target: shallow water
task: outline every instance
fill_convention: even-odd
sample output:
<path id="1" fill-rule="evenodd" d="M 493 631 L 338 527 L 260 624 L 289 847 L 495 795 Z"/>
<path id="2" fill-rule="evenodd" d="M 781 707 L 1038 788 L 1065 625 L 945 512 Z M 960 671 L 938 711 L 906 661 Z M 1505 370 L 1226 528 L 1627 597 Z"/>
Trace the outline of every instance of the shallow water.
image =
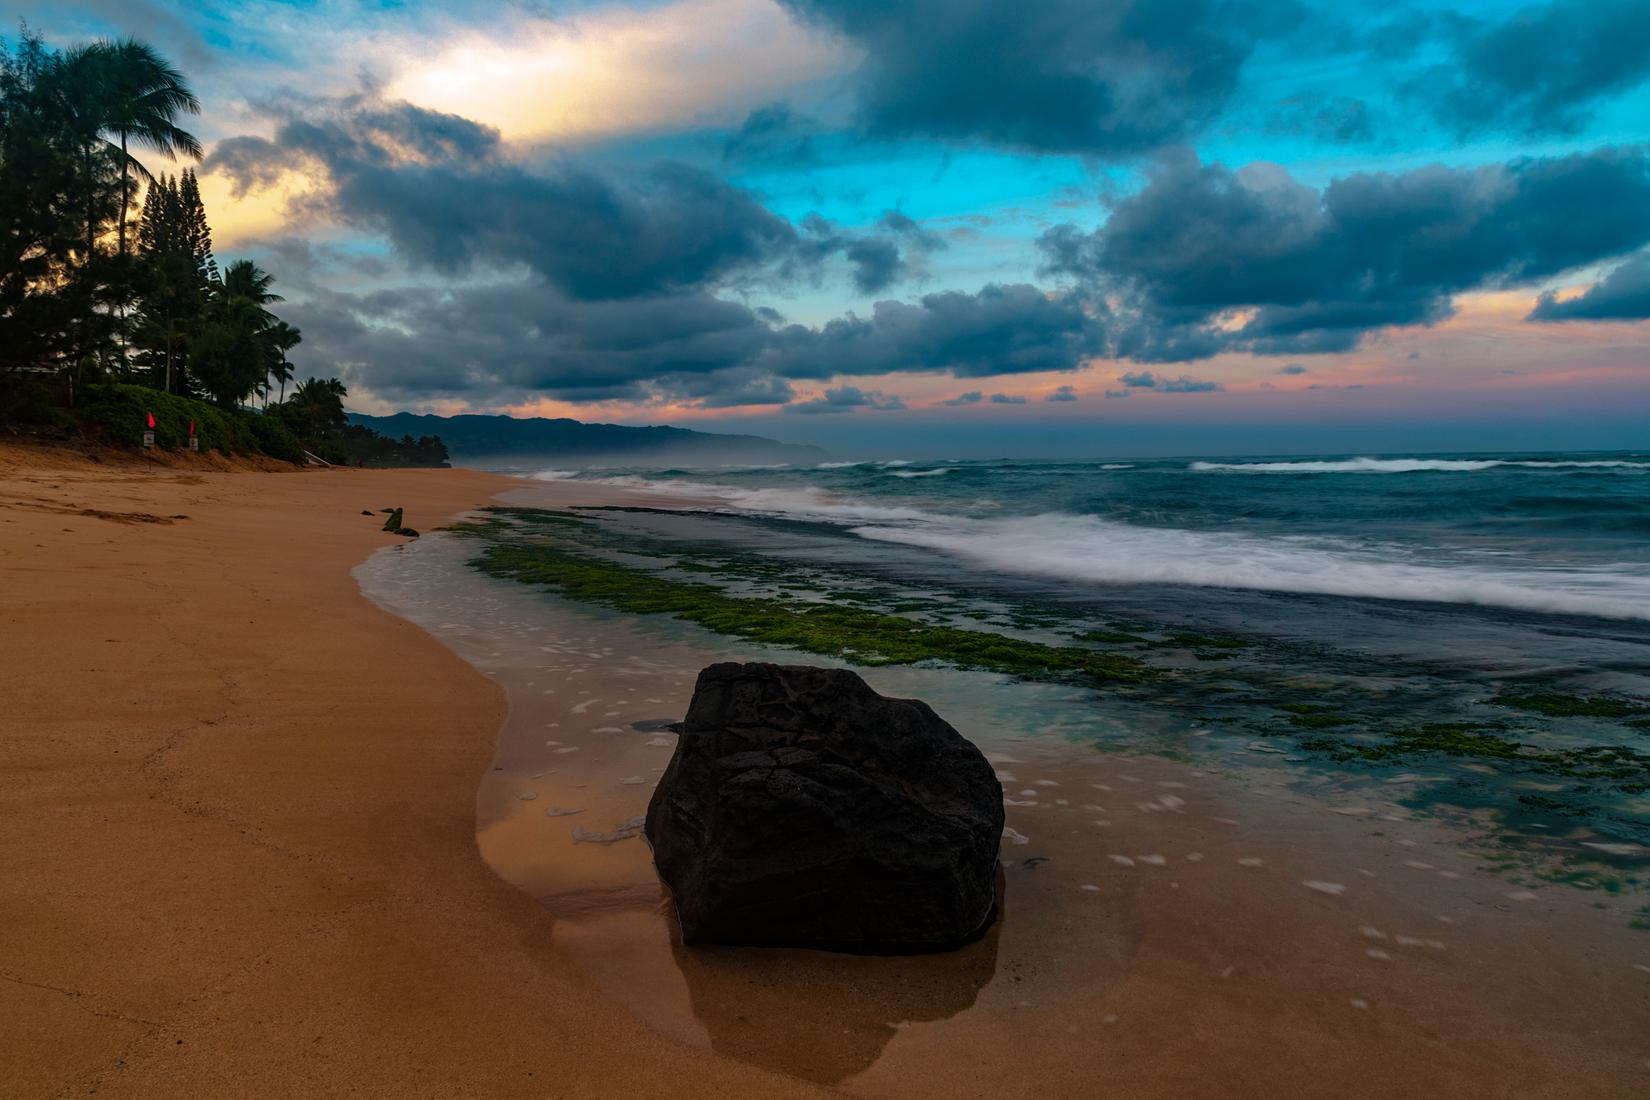
<path id="1" fill-rule="evenodd" d="M 438 534 L 378 555 L 357 572 L 366 593 L 439 637 L 508 690 L 511 713 L 478 796 L 478 845 L 498 873 L 545 903 L 557 949 L 571 953 L 596 983 L 662 1034 L 756 1064 L 865 1095 L 1036 1095 L 1105 1088 L 1235 1095 L 1466 1088 L 1502 1080 L 1509 1095 L 1622 1095 L 1623 1082 L 1650 1082 L 1650 933 L 1628 927 L 1640 898 L 1548 882 L 1507 861 L 1502 825 L 1467 806 L 1442 815 L 1414 793 L 1456 781 L 1457 765 L 1369 774 L 1326 768 L 1281 740 L 1225 732 L 1191 707 L 953 669 L 888 667 L 863 672 L 882 693 L 925 698 L 993 759 L 1009 801 L 1003 858 L 1003 917 L 983 941 L 955 953 L 910 959 L 873 959 L 800 951 L 681 948 L 636 823 L 674 746 L 662 724 L 683 715 L 698 668 L 720 658 L 840 663 L 716 636 L 679 622 L 596 611 L 466 569 L 475 545 Z M 641 533 L 751 540 L 839 568 L 835 533 L 733 517 L 673 517 L 631 513 L 610 517 Z M 1518 651 L 1494 657 L 1492 675 L 1527 658 Z M 1585 828 L 1562 841 L 1571 848 L 1599 835 Z M 1266 667 L 1276 657 L 1244 655 L 1245 664 Z M 888 577 L 916 568 L 896 561 Z"/>

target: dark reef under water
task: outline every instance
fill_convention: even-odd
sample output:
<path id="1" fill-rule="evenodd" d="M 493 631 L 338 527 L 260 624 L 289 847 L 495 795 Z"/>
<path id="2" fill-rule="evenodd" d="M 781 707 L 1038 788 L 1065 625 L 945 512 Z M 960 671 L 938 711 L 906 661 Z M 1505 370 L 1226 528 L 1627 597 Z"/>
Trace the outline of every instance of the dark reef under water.
<path id="1" fill-rule="evenodd" d="M 543 587 L 561 597 L 633 615 L 666 615 L 718 633 L 865 666 L 938 664 L 1079 688 L 1090 706 L 1113 720 L 1080 733 L 1101 749 L 1195 759 L 1204 767 L 1241 767 L 1243 756 L 1285 761 L 1316 781 L 1376 786 L 1414 812 L 1459 819 L 1483 838 L 1491 867 L 1517 883 L 1535 878 L 1614 893 L 1650 889 L 1650 705 L 1626 691 L 1604 690 L 1580 661 L 1543 659 L 1539 638 L 1561 635 L 1584 642 L 1593 625 L 1587 619 L 1454 606 L 1414 608 L 1319 595 L 1269 599 L 1168 586 L 1063 586 L 984 574 L 928 552 L 861 540 L 834 525 L 686 509 L 497 507 L 447 530 L 479 545 L 470 564 L 492 577 Z M 1522 622 L 1543 620 L 1525 653 L 1513 645 L 1477 660 L 1446 660 L 1447 644 L 1416 655 L 1337 642 L 1337 624 L 1403 615 L 1464 636 L 1516 637 Z M 1602 644 L 1628 656 L 1650 642 L 1640 624 L 1599 623 Z M 1633 683 L 1641 670 L 1619 656 L 1606 663 Z M 1650 906 L 1632 924 L 1650 929 Z"/>

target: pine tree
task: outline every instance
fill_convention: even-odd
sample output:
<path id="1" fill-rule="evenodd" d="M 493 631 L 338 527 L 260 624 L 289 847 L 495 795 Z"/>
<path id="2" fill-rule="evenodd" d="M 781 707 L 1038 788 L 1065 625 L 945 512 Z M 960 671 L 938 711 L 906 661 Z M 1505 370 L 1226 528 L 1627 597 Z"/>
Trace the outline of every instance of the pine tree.
<path id="1" fill-rule="evenodd" d="M 186 392 L 190 389 L 186 355 L 201 327 L 216 266 L 211 254 L 210 235 L 192 172 L 186 171 L 181 179 L 163 176 L 148 188 L 137 234 L 137 252 L 141 301 L 137 337 L 141 361 L 151 369 L 153 380 L 171 392 Z"/>
<path id="2" fill-rule="evenodd" d="M 211 235 L 194 170 L 185 168 L 178 189 L 177 200 L 180 204 L 182 221 L 180 247 L 189 253 L 203 282 L 208 284 L 218 281 L 219 275 L 212 247 Z"/>

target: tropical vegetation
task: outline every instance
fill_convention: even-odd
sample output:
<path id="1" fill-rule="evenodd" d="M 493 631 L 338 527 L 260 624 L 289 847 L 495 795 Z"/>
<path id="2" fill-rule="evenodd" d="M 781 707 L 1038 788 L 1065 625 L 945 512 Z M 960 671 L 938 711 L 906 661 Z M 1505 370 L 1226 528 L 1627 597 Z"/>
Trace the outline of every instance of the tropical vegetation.
<path id="1" fill-rule="evenodd" d="M 439 440 L 389 440 L 348 424 L 341 399 L 348 393 L 338 379 L 303 381 L 287 396 L 297 372 L 288 356 L 303 340 L 299 328 L 279 318 L 274 276 L 246 258 L 219 265 L 198 182 L 191 168 L 155 175 L 138 156 L 141 151 L 169 161 L 201 157 L 201 144 L 182 124 L 201 108 L 184 75 L 148 45 L 132 39 L 102 40 L 55 51 L 25 29 L 14 45 L 0 38 L 0 420 L 54 419 L 101 425 L 116 441 L 139 435 L 149 413 L 157 416 L 157 444 L 176 445 L 170 419 L 243 425 L 211 431 L 202 445 L 228 450 L 259 450 L 300 461 L 307 450 L 344 461 L 442 463 L 447 456 Z M 136 403 L 142 419 L 109 420 Z M 188 411 L 195 402 L 212 406 L 217 415 Z"/>

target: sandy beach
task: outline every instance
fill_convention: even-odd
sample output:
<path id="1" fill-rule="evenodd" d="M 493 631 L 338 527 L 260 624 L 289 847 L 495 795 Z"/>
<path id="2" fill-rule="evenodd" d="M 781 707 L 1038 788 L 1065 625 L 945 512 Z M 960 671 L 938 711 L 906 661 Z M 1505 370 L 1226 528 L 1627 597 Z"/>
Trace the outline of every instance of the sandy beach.
<path id="1" fill-rule="evenodd" d="M 1374 808 L 1290 802 L 1173 761 L 1095 755 L 1077 775 L 1059 746 L 1029 741 L 994 759 L 1018 797 L 1009 820 L 1034 840 L 1004 843 L 1005 917 L 986 939 L 958 953 L 909 960 L 680 948 L 641 840 L 599 841 L 644 803 L 671 744 L 655 723 L 681 714 L 705 643 L 667 646 L 651 627 L 544 601 L 531 621 L 507 620 L 478 575 L 443 606 L 414 566 L 442 540 L 365 559 L 401 542 L 361 512 L 396 505 L 424 531 L 521 483 L 466 470 L 263 472 L 178 459 L 166 466 L 9 449 L 0 453 L 0 658 L 8 675 L 0 759 L 6 828 L 0 836 L 0 1092 L 8 1097 L 115 1096 L 1050 1096 L 1633 1096 L 1644 1079 L 1642 979 L 1574 896 L 1521 904 L 1438 829 Z M 361 585 L 393 604 L 398 574 L 434 635 L 365 598 Z M 537 503 L 594 503 L 610 490 L 561 484 L 535 489 Z M 939 674 L 877 670 L 870 680 L 887 691 L 941 683 Z M 986 717 L 950 712 L 965 733 L 990 733 Z"/>
<path id="2" fill-rule="evenodd" d="M 551 949 L 544 911 L 495 876 L 476 854 L 475 795 L 505 709 L 502 692 L 430 636 L 361 598 L 349 569 L 394 539 L 360 511 L 404 505 L 409 524 L 426 529 L 487 499 L 503 482 L 471 471 L 252 472 L 193 465 L 97 464 L 66 454 L 0 450 L 0 662 L 6 687 L 0 726 L 0 922 L 0 1094 L 7 1096 L 606 1096 L 697 1093 L 807 1095 L 806 1086 L 658 1038 Z"/>

